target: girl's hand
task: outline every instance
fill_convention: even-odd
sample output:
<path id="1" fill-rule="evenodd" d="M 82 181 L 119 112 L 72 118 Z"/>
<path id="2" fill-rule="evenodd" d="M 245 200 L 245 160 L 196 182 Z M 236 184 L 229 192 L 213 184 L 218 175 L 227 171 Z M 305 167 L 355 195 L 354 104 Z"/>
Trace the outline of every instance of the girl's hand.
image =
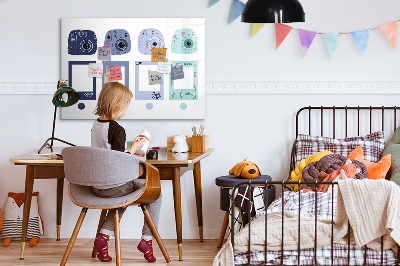
<path id="1" fill-rule="evenodd" d="M 134 141 L 133 141 L 130 150 L 129 148 L 129 152 L 132 154 L 135 154 L 138 150 L 142 148 L 142 147 L 145 143 L 147 140 L 144 138 L 142 138 L 136 137 Z"/>
<path id="2" fill-rule="evenodd" d="M 145 154 L 135 154 L 137 153 L 133 154 L 139 157 L 146 157 L 147 153 L 148 155 L 149 150 L 148 148 Z"/>

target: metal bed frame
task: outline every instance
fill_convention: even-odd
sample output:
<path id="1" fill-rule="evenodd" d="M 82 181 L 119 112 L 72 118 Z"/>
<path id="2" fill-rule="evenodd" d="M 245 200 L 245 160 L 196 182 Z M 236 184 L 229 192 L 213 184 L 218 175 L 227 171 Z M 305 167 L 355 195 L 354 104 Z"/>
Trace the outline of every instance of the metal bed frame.
<path id="1" fill-rule="evenodd" d="M 320 112 L 320 136 L 324 136 L 324 110 L 331 110 L 332 116 L 333 139 L 336 137 L 336 112 L 344 112 L 344 121 L 341 121 L 345 129 L 345 137 L 348 138 L 349 112 L 356 112 L 357 118 L 357 136 L 360 136 L 360 112 L 369 111 L 369 130 L 372 134 L 373 117 L 373 113 L 381 111 L 381 130 L 384 131 L 385 127 L 385 114 L 388 111 L 393 112 L 393 130 L 396 130 L 397 112 L 400 108 L 396 107 L 371 107 L 373 106 L 365 107 L 347 107 L 338 107 L 334 106 L 330 107 L 310 107 L 302 107 L 296 114 L 296 139 L 299 134 L 299 126 L 300 114 L 304 111 L 308 111 L 308 134 L 311 135 L 312 128 L 311 123 L 311 114 L 314 109 Z M 332 185 L 332 191 L 338 183 L 336 181 L 328 182 L 321 182 L 317 181 L 313 182 L 291 181 L 254 181 L 250 180 L 236 185 L 231 194 L 235 195 L 236 190 L 240 187 L 247 186 L 263 188 L 265 192 L 266 198 L 268 198 L 268 187 L 272 185 L 281 186 L 282 194 L 287 190 L 291 190 L 289 186 L 293 184 L 298 185 L 304 184 L 309 185 L 315 185 L 314 191 L 317 192 L 318 186 L 328 184 Z M 267 238 L 268 226 L 267 201 L 265 201 L 265 238 L 264 261 L 258 265 L 272 265 L 267 263 Z M 235 215 L 234 200 L 232 196 L 231 205 L 231 224 L 230 241 L 234 249 L 234 219 Z M 331 260 L 333 265 L 334 261 L 333 238 L 333 230 L 334 218 L 333 214 L 334 208 L 334 193 L 332 193 L 332 217 L 331 226 L 332 230 L 331 245 Z M 315 215 L 315 231 L 313 264 L 307 265 L 318 265 L 316 253 L 317 245 L 317 215 Z M 248 223 L 249 231 L 249 241 L 247 247 L 247 265 L 251 265 L 251 251 L 250 247 L 251 239 L 251 220 L 250 218 Z M 283 262 L 284 258 L 283 254 L 284 248 L 284 218 L 282 215 L 282 231 L 280 257 L 280 265 L 284 265 Z M 296 140 L 293 145 L 291 156 L 289 177 L 291 171 L 296 168 L 295 161 L 296 156 L 295 152 Z M 347 265 L 350 265 L 350 226 L 349 224 L 347 238 Z M 300 263 L 300 256 L 301 252 L 300 245 L 301 239 L 299 230 L 298 236 L 297 265 L 305 265 Z M 380 265 L 385 265 L 383 259 L 383 235 L 381 238 L 381 248 Z M 398 251 L 395 265 L 400 265 L 400 246 L 397 245 Z M 363 265 L 367 265 L 367 261 L 366 246 L 363 246 L 364 252 L 364 261 Z M 318 203 L 317 193 L 315 193 L 315 213 L 317 213 L 317 201 Z M 298 212 L 299 216 L 298 225 L 300 228 L 300 203 Z M 284 197 L 282 197 L 282 212 L 284 212 Z M 301 192 L 299 189 L 299 202 L 301 202 Z M 250 198 L 252 198 L 253 191 L 250 188 Z"/>

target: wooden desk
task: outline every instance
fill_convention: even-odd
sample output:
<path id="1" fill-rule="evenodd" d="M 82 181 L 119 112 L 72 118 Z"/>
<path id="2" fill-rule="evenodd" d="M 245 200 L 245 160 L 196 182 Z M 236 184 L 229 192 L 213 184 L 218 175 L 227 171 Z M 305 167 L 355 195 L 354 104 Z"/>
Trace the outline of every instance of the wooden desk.
<path id="1" fill-rule="evenodd" d="M 178 249 L 179 255 L 179 260 L 182 260 L 182 221 L 181 198 L 180 178 L 187 170 L 193 170 L 194 185 L 197 211 L 200 241 L 203 241 L 203 227 L 202 204 L 201 179 L 201 172 L 200 161 L 212 153 L 214 149 L 210 149 L 203 153 L 195 153 L 177 154 L 161 149 L 157 160 L 147 160 L 147 162 L 158 168 L 161 180 L 171 180 L 173 184 L 173 190 Z M 32 152 L 10 159 L 10 162 L 16 165 L 26 165 L 25 193 L 22 230 L 21 243 L 21 253 L 20 258 L 23 259 L 26 242 L 26 239 L 34 179 L 46 179 L 57 178 L 57 240 L 60 240 L 60 235 L 62 208 L 64 179 L 63 160 L 58 158 L 34 155 L 38 152 L 33 150 Z M 54 148 L 54 152 L 60 152 L 62 148 Z M 41 153 L 47 153 L 51 151 L 45 150 Z"/>
<path id="2" fill-rule="evenodd" d="M 203 240 L 203 227 L 202 204 L 201 177 L 201 172 L 200 161 L 211 154 L 215 149 L 210 149 L 203 153 L 193 153 L 193 152 L 177 154 L 177 153 L 168 152 L 164 149 L 161 149 L 158 156 L 158 160 L 147 160 L 147 162 L 157 167 L 160 173 L 160 180 L 172 180 L 173 186 L 174 205 L 178 248 L 179 260 L 182 260 L 182 221 L 181 198 L 181 193 L 180 178 L 187 170 L 193 170 L 194 184 L 199 232 L 199 236 L 201 243 Z"/>
<path id="3" fill-rule="evenodd" d="M 37 154 L 37 150 L 11 159 L 10 162 L 16 165 L 26 165 L 26 172 L 23 216 L 21 240 L 21 248 L 20 259 L 24 259 L 24 254 L 25 248 L 31 202 L 34 179 L 57 179 L 57 210 L 56 214 L 57 220 L 57 241 L 60 241 L 60 234 L 62 211 L 63 192 L 64 184 L 64 168 L 62 159 L 53 159 L 57 156 L 48 156 L 32 155 Z M 50 153 L 50 150 L 44 149 L 42 153 Z M 56 152 L 60 152 L 62 150 L 54 148 Z"/>

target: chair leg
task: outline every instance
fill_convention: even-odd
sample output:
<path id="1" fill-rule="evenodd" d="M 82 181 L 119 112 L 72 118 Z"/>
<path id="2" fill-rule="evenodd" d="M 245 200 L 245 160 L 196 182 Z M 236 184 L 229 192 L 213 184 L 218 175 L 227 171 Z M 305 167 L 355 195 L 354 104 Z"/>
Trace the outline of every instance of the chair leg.
<path id="1" fill-rule="evenodd" d="M 171 261 L 171 260 L 167 251 L 164 245 L 156 227 L 152 219 L 150 214 L 145 205 L 140 205 L 144 214 L 146 222 L 147 222 L 151 230 L 153 235 L 155 238 L 164 257 L 167 263 L 170 263 Z"/>
<path id="2" fill-rule="evenodd" d="M 97 238 L 103 225 L 105 221 L 106 213 L 107 215 L 107 209 L 103 209 L 101 213 L 101 215 L 99 221 L 98 227 L 96 235 L 96 236 L 95 240 Z M 92 257 L 92 258 L 96 258 L 97 252 L 97 251 L 94 245 L 93 244 Z"/>
<path id="3" fill-rule="evenodd" d="M 72 249 L 78 234 L 84 219 L 87 212 L 87 208 L 82 208 L 82 210 L 77 222 L 74 230 L 71 237 L 65 252 L 61 262 L 60 265 L 63 266 L 65 265 L 67 261 Z"/>
<path id="4" fill-rule="evenodd" d="M 119 266 L 121 265 L 121 254 L 120 239 L 120 235 L 119 218 L 119 214 L 118 209 L 115 209 L 114 220 L 114 225 L 115 243 L 116 261 L 116 265 Z"/>
<path id="5" fill-rule="evenodd" d="M 228 224 L 229 220 L 229 211 L 226 211 L 225 214 L 223 222 L 221 229 L 221 231 L 219 239 L 217 246 L 217 248 L 221 248 L 223 240 L 224 240 L 224 238 Z"/>

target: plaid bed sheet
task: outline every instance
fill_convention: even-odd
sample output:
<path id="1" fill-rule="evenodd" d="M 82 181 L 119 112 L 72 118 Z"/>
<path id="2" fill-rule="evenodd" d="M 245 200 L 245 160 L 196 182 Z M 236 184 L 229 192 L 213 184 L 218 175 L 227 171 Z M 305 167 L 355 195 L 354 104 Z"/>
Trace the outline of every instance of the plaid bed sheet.
<path id="1" fill-rule="evenodd" d="M 267 210 L 267 213 L 271 213 L 278 212 L 282 211 L 282 201 L 284 210 L 298 210 L 300 207 L 300 211 L 303 212 L 315 214 L 325 219 L 332 219 L 332 207 L 333 209 L 333 216 L 335 213 L 337 198 L 335 193 L 331 193 L 317 192 L 317 199 L 315 196 L 315 192 L 311 191 L 305 192 L 300 192 L 286 191 L 283 196 L 279 197 L 273 202 L 271 204 Z M 264 213 L 257 216 L 258 217 L 261 215 L 265 215 L 265 211 Z"/>
<path id="2" fill-rule="evenodd" d="M 289 191 L 284 193 L 283 197 L 277 198 L 269 207 L 266 214 L 282 211 L 282 201 L 284 210 L 296 210 L 300 209 L 301 212 L 313 213 L 327 219 L 332 219 L 332 207 L 335 215 L 336 201 L 336 194 L 317 192 L 317 201 L 315 197 L 315 192 L 295 192 Z M 332 264 L 332 247 L 328 246 L 316 249 L 317 265 L 348 265 L 348 245 L 333 244 L 333 255 L 334 259 Z M 381 252 L 362 247 L 358 247 L 354 245 L 350 245 L 350 261 L 349 265 L 381 265 Z M 277 265 L 281 265 L 281 251 L 267 251 L 267 262 L 265 263 L 265 252 L 250 252 L 250 265 Z M 300 251 L 300 265 L 314 265 L 314 249 L 305 249 Z M 298 265 L 298 255 L 297 250 L 288 251 L 284 249 L 283 258 L 283 265 Z M 383 253 L 383 265 L 396 265 L 396 259 L 393 250 L 385 250 Z M 248 253 L 235 254 L 235 265 L 248 265 Z M 265 212 L 253 218 L 253 220 L 265 214 Z"/>
<path id="3" fill-rule="evenodd" d="M 348 252 L 347 245 L 333 244 L 333 260 L 332 262 L 331 250 L 331 246 L 321 248 L 317 248 L 316 253 L 317 256 L 316 261 L 317 261 L 316 265 L 324 265 L 329 266 L 334 265 L 381 265 L 381 252 L 369 249 L 361 248 L 350 244 L 350 260 L 348 264 Z M 273 251 L 271 252 L 267 252 L 267 263 L 264 262 L 265 252 L 250 252 L 250 265 L 281 265 L 281 251 Z M 300 265 L 315 265 L 314 260 L 314 249 L 306 249 L 300 251 Z M 283 265 L 298 265 L 298 256 L 297 251 L 284 251 L 283 256 Z M 390 250 L 383 251 L 383 265 L 396 265 L 396 261 L 394 252 Z M 243 253 L 235 255 L 235 265 L 248 265 L 248 253 Z M 364 254 L 366 251 L 366 257 L 364 260 Z"/>

